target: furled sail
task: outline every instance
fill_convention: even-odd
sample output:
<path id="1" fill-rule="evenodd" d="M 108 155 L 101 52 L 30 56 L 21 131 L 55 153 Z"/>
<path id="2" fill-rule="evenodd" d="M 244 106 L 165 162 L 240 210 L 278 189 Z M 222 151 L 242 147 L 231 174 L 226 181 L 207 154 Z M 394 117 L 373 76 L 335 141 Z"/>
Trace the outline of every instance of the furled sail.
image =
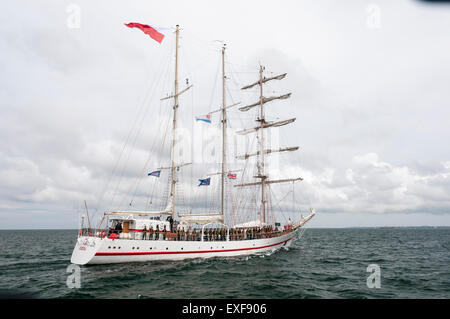
<path id="1" fill-rule="evenodd" d="M 262 99 L 261 100 L 250 105 L 249 105 L 239 108 L 240 111 L 247 111 L 254 107 L 259 106 L 262 102 L 263 104 L 277 99 L 286 99 L 290 97 L 291 95 L 291 93 L 289 93 L 284 95 L 271 97 L 265 98 L 267 97 L 262 97 Z"/>
<path id="2" fill-rule="evenodd" d="M 190 85 L 185 89 L 183 90 L 178 93 L 159 99 L 162 101 L 162 100 L 166 100 L 172 98 L 177 97 L 191 88 L 194 85 Z"/>
<path id="3" fill-rule="evenodd" d="M 248 222 L 235 225 L 234 228 L 245 228 L 258 227 L 262 227 L 266 225 L 266 224 L 259 220 L 253 220 Z"/>
<path id="4" fill-rule="evenodd" d="M 300 177 L 297 178 L 288 179 L 272 180 L 268 180 L 264 181 L 264 183 L 265 185 L 270 184 L 288 182 L 294 182 L 300 180 L 300 181 L 304 179 Z M 262 183 L 262 181 L 258 181 L 260 182 L 255 182 L 243 184 L 239 184 L 233 186 L 237 187 L 248 186 L 261 185 Z"/>
<path id="5" fill-rule="evenodd" d="M 264 83 L 271 80 L 280 80 L 284 78 L 287 74 L 288 73 L 285 73 L 283 74 L 268 78 L 264 78 L 262 81 L 258 81 L 252 84 L 242 87 L 241 90 L 243 90 L 254 87 L 255 86 L 261 84 L 259 83 Z"/>
<path id="6" fill-rule="evenodd" d="M 289 124 L 295 121 L 297 119 L 295 118 L 291 118 L 291 119 L 275 122 L 265 122 L 260 126 L 254 128 L 237 131 L 236 134 L 241 134 L 239 135 L 251 133 L 256 131 L 261 128 L 277 127 Z"/>
<path id="7" fill-rule="evenodd" d="M 275 149 L 276 150 L 266 149 L 264 152 L 264 154 L 268 154 L 278 152 L 291 151 L 295 151 L 299 149 L 299 146 L 294 146 L 296 147 L 290 147 Z M 238 159 L 246 159 L 252 156 L 256 156 L 261 154 L 260 153 L 259 151 L 257 152 L 248 154 L 237 156 L 235 157 Z"/>
<path id="8" fill-rule="evenodd" d="M 183 222 L 194 223 L 210 223 L 214 222 L 221 223 L 223 222 L 223 215 L 221 214 L 179 214 L 180 222 L 185 221 Z"/>
<path id="9" fill-rule="evenodd" d="M 109 212 L 105 212 L 104 215 L 129 215 L 148 216 L 154 216 L 165 215 L 169 215 L 172 213 L 169 211 L 113 211 Z"/>

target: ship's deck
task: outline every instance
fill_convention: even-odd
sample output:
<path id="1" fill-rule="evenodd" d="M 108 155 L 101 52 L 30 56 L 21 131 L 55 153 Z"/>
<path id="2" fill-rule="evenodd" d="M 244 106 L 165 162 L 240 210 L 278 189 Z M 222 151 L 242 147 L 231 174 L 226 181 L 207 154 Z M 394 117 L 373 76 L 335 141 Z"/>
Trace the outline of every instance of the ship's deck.
<path id="1" fill-rule="evenodd" d="M 287 227 L 283 230 L 264 229 L 246 228 L 230 229 L 229 233 L 220 231 L 218 229 L 210 231 L 206 231 L 202 234 L 201 228 L 189 232 L 179 231 L 172 232 L 168 231 L 166 232 L 160 231 L 159 233 L 147 230 L 144 234 L 143 230 L 129 231 L 127 236 L 123 236 L 121 231 L 110 229 L 103 229 L 83 228 L 78 235 L 83 236 L 104 238 L 106 237 L 115 239 L 144 240 L 158 240 L 181 241 L 208 241 L 234 241 L 260 239 L 278 237 L 293 231 L 295 229 L 291 227 Z"/>

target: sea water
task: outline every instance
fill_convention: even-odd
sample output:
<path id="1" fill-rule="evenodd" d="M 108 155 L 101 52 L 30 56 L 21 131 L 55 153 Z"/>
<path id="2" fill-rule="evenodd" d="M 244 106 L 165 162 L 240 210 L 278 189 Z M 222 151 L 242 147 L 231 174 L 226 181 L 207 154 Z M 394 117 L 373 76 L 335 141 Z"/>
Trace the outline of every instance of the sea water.
<path id="1" fill-rule="evenodd" d="M 0 230 L 0 297 L 35 298 L 450 298 L 450 227 L 430 228 L 414 228 L 363 228 L 341 229 L 307 229 L 301 238 L 294 241 L 291 247 L 272 254 L 246 257 L 199 259 L 180 261 L 160 261 L 156 262 L 82 266 L 78 270 L 79 289 L 70 284 L 69 276 L 74 275 L 74 268 L 69 268 L 71 254 L 76 240 L 77 230 Z"/>

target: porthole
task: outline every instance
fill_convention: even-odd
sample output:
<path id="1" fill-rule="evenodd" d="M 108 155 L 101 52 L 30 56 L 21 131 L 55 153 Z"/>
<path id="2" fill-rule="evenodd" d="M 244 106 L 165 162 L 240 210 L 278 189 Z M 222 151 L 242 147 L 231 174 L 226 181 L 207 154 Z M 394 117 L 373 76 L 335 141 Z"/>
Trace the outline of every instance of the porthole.
<path id="1" fill-rule="evenodd" d="M 166 250 L 168 250 L 168 247 L 166 247 Z"/>
<path id="2" fill-rule="evenodd" d="M 108 249 L 111 249 L 111 246 L 109 246 Z"/>
<path id="3" fill-rule="evenodd" d="M 116 249 L 115 245 L 113 248 L 114 249 Z"/>

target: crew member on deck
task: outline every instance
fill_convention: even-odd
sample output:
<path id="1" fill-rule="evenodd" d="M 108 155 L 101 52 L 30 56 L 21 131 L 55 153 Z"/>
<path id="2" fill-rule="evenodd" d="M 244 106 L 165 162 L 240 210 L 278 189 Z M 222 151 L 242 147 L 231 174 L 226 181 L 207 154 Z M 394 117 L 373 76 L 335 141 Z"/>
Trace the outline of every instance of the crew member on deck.
<path id="1" fill-rule="evenodd" d="M 122 231 L 121 223 L 119 222 L 118 221 L 115 227 L 115 233 L 117 234 L 121 233 L 119 232 Z"/>
<path id="2" fill-rule="evenodd" d="M 156 227 L 155 236 L 155 240 L 159 240 L 160 233 L 159 226 L 158 224 Z"/>
<path id="3" fill-rule="evenodd" d="M 154 227 L 150 226 L 149 233 L 149 239 L 152 240 L 153 240 L 153 232 L 154 234 L 153 228 Z"/>
<path id="4" fill-rule="evenodd" d="M 143 235 L 142 233 L 142 240 L 146 240 L 147 234 L 147 229 L 145 224 L 144 227 L 142 231 Z"/>

